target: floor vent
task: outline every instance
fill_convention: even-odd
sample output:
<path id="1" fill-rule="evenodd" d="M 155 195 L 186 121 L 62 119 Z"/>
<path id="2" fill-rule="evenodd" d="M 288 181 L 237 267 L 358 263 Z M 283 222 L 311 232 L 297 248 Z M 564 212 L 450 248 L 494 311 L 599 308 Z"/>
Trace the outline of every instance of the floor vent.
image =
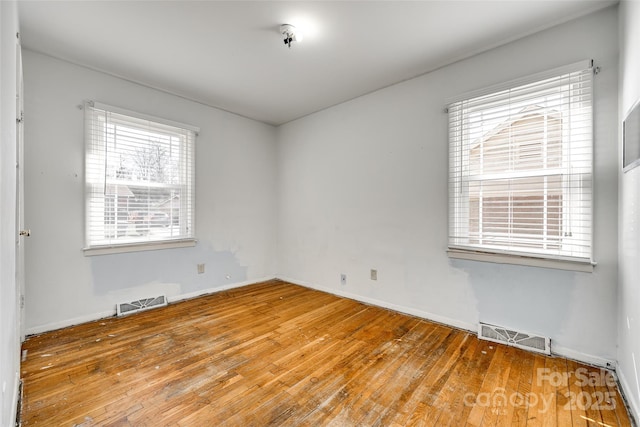
<path id="1" fill-rule="evenodd" d="M 159 297 L 145 298 L 138 300 L 125 303 L 121 303 L 117 305 L 117 316 L 127 315 L 133 313 L 147 310 L 153 308 L 165 306 L 167 305 L 167 300 L 165 296 L 157 296 Z"/>
<path id="2" fill-rule="evenodd" d="M 550 338 L 512 330 L 502 327 L 483 323 L 479 323 L 479 338 L 520 348 L 545 354 L 550 356 Z"/>

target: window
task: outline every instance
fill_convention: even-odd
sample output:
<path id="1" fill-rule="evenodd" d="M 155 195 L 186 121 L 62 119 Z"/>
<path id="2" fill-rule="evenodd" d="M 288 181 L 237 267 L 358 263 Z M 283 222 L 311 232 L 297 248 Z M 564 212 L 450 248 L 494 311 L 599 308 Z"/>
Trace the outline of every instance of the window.
<path id="1" fill-rule="evenodd" d="M 485 253 L 591 263 L 592 217 L 592 71 L 589 63 L 577 64 L 533 78 L 474 94 L 452 103 L 449 107 L 449 253 Z"/>
<path id="2" fill-rule="evenodd" d="M 86 103 L 85 107 L 86 183 L 86 253 L 99 253 L 102 248 L 112 253 L 114 248 L 122 250 L 140 250 L 176 246 L 194 245 L 194 148 L 196 128 L 151 117 L 96 103 Z"/>

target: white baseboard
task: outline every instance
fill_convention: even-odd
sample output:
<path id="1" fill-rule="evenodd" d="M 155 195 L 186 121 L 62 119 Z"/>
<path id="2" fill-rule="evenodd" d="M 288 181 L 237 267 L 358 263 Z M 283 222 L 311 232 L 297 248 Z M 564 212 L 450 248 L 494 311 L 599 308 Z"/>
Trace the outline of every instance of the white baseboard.
<path id="1" fill-rule="evenodd" d="M 640 404 L 637 400 L 640 396 L 638 396 L 634 393 L 632 388 L 626 378 L 622 373 L 620 369 L 616 369 L 616 376 L 618 380 L 619 387 L 625 399 L 625 402 L 629 411 L 629 415 L 633 418 L 636 426 L 640 425 Z M 636 399 L 632 399 L 632 396 L 637 396 Z"/>
<path id="2" fill-rule="evenodd" d="M 173 296 L 168 296 L 166 300 L 170 303 L 190 299 L 223 291 L 259 283 L 264 282 L 275 279 L 275 276 L 269 276 L 248 281 L 226 284 L 222 286 L 200 290 L 186 294 L 177 295 Z"/>
<path id="3" fill-rule="evenodd" d="M 551 345 L 551 351 L 552 355 L 559 356 L 585 363 L 591 365 L 601 367 L 606 369 L 615 370 L 616 368 L 616 360 L 608 359 L 584 353 L 562 346 L 556 345 L 552 340 Z"/>
<path id="4" fill-rule="evenodd" d="M 89 314 L 73 318 L 32 327 L 26 329 L 26 336 L 35 335 L 80 324 L 111 317 L 116 315 L 115 304 L 112 310 Z M 233 283 L 211 288 L 204 289 L 189 293 L 167 297 L 167 301 L 170 303 L 193 298 L 240 287 L 275 279 L 274 275 L 263 278 L 259 278 L 247 281 Z"/>
<path id="5" fill-rule="evenodd" d="M 477 333 L 478 325 L 431 313 L 426 311 L 359 295 L 337 289 L 319 286 L 312 283 L 282 276 L 269 276 L 256 279 L 228 284 L 222 286 L 200 290 L 190 293 L 166 297 L 169 303 L 198 297 L 266 281 L 277 279 L 302 286 L 369 304 L 416 316 L 422 318 L 472 332 Z M 61 321 L 33 327 L 27 329 L 25 334 L 30 335 L 37 334 L 114 316 L 116 312 L 115 306 L 113 310 L 100 312 Z M 556 345 L 552 340 L 552 354 L 568 358 L 592 365 L 612 369 L 616 367 L 615 361 L 573 350 L 569 348 Z M 634 409 L 638 415 L 637 408 Z"/>
<path id="6" fill-rule="evenodd" d="M 442 316 L 418 309 L 404 306 L 377 299 L 367 297 L 331 288 L 320 286 L 307 282 L 281 276 L 276 277 L 284 281 L 324 292 L 384 308 L 422 318 L 472 332 L 477 334 L 478 325 Z"/>
<path id="7" fill-rule="evenodd" d="M 111 310 L 89 314 L 73 318 L 27 328 L 26 331 L 27 336 L 40 334 L 46 332 L 86 323 L 92 321 L 98 320 L 116 315 L 116 308 L 115 307 Z"/>
<path id="8" fill-rule="evenodd" d="M 436 322 L 472 332 L 477 335 L 478 325 L 450 318 L 425 311 L 363 296 L 339 290 L 316 285 L 311 283 L 282 276 L 278 276 L 278 279 L 288 282 L 340 296 L 404 313 L 412 315 Z M 556 345 L 552 340 L 551 347 L 552 354 L 568 358 L 592 365 L 614 370 L 616 366 L 615 361 L 592 355 L 576 351 L 565 347 Z"/>

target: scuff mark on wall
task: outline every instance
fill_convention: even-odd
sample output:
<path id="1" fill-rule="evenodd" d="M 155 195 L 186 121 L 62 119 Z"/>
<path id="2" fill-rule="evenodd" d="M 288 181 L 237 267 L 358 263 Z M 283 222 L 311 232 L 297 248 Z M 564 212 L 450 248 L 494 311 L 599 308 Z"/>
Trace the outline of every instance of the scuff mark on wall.
<path id="1" fill-rule="evenodd" d="M 552 330 L 557 338 L 568 321 L 570 311 L 566 302 L 570 300 L 575 287 L 575 272 L 541 268 L 451 259 L 452 267 L 465 271 L 478 305 L 479 321 L 548 336 Z"/>
<path id="2" fill-rule="evenodd" d="M 147 293 L 152 290 L 171 296 L 185 294 L 228 284 L 247 281 L 247 266 L 240 265 L 235 254 L 229 251 L 216 251 L 209 246 L 197 245 L 194 247 L 104 255 L 91 257 L 91 271 L 93 288 L 96 295 L 125 294 L 133 298 L 137 297 L 135 288 L 144 288 Z M 197 264 L 205 264 L 204 274 L 198 274 Z M 132 292 L 121 292 L 129 289 Z"/>

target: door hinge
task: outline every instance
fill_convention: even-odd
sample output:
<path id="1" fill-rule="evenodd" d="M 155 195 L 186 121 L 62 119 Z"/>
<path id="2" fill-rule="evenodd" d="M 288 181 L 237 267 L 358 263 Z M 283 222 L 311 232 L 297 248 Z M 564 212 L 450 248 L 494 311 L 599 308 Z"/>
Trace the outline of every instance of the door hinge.
<path id="1" fill-rule="evenodd" d="M 19 235 L 21 236 L 28 237 L 32 234 L 31 233 L 30 229 L 25 229 L 27 230 L 20 230 Z"/>
<path id="2" fill-rule="evenodd" d="M 20 307 L 22 310 L 25 306 L 25 297 L 24 295 L 20 295 Z"/>
<path id="3" fill-rule="evenodd" d="M 22 123 L 24 120 L 24 113 L 22 112 L 21 111 L 19 117 L 16 118 L 16 122 L 18 123 Z"/>

